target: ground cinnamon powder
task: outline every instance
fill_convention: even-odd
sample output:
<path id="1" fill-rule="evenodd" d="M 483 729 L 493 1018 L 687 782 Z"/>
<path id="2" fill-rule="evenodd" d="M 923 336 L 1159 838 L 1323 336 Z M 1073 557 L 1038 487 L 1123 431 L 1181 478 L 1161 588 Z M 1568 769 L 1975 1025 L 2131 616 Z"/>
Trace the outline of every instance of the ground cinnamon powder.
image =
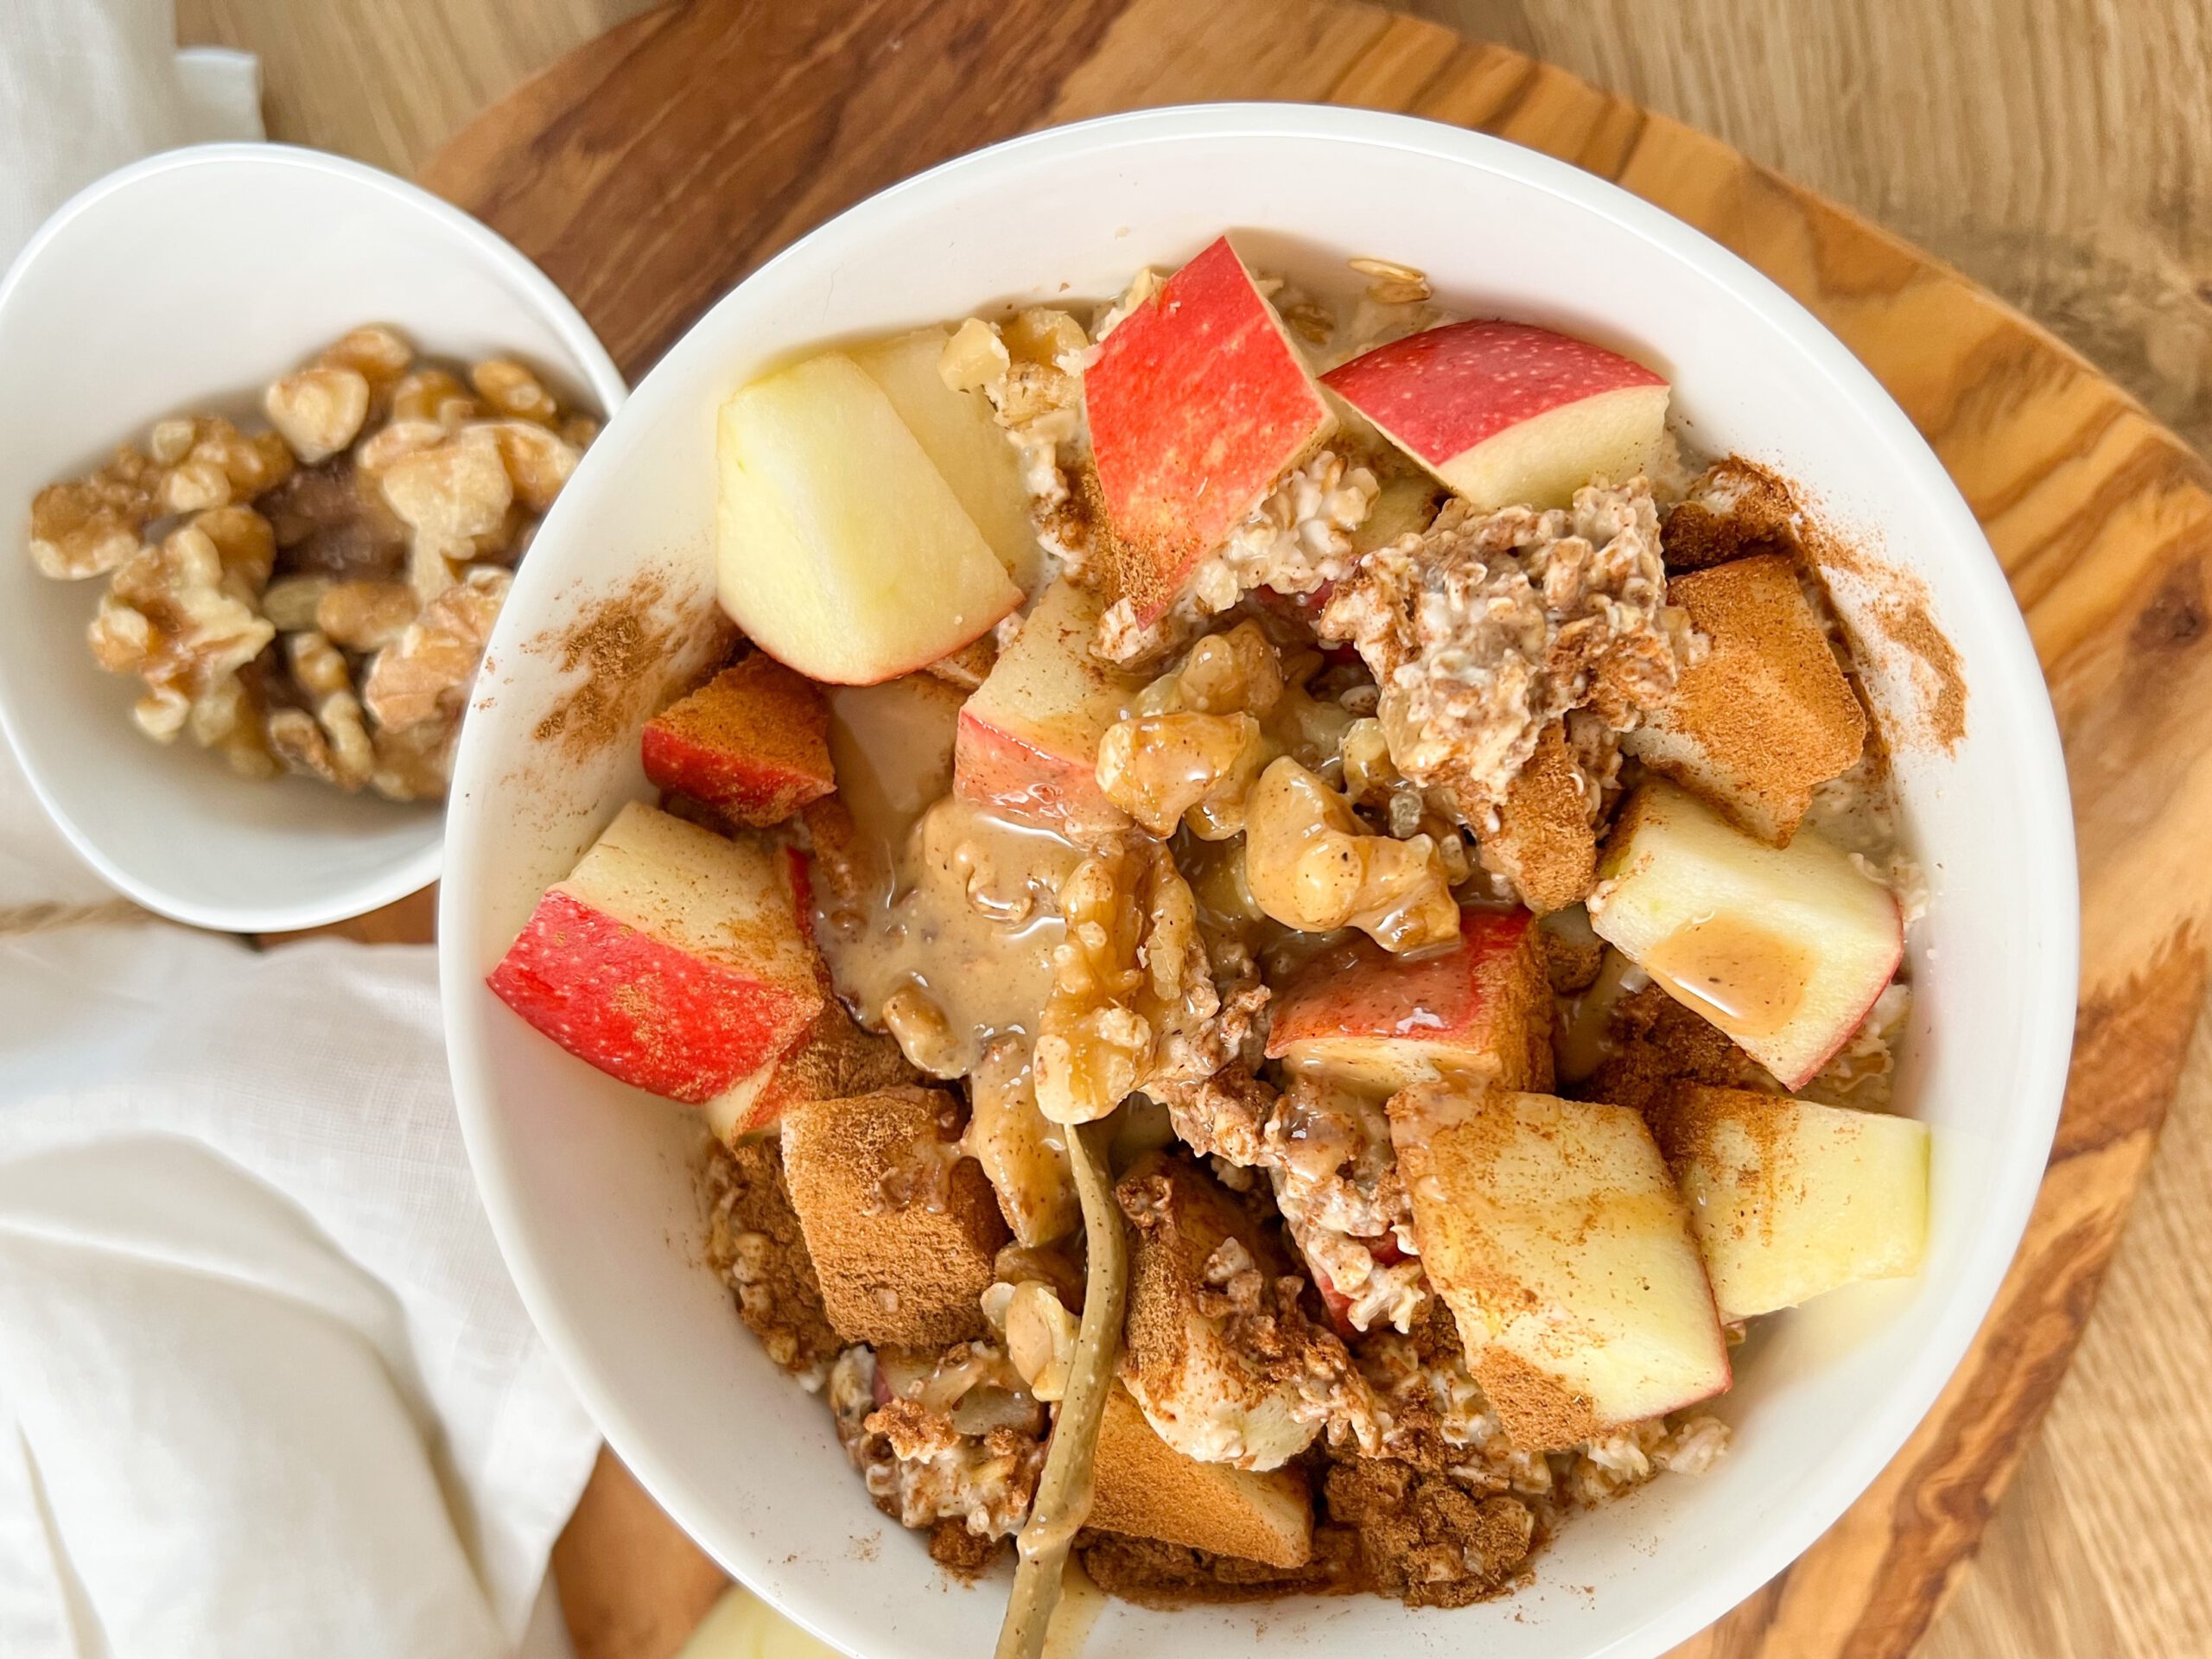
<path id="1" fill-rule="evenodd" d="M 581 761 L 633 734 L 652 699 L 660 693 L 663 673 L 696 628 L 666 616 L 667 582 L 658 571 L 640 571 L 623 591 L 589 603 L 567 627 L 525 645 L 530 652 L 554 656 L 563 674 L 583 676 L 532 728 L 537 742 L 555 746 L 566 759 Z"/>

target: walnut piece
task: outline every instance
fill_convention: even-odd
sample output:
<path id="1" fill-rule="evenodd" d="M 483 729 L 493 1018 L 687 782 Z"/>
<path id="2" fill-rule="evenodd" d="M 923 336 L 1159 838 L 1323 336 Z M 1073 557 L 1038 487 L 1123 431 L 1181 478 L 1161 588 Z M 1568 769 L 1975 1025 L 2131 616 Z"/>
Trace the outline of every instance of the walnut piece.
<path id="1" fill-rule="evenodd" d="M 275 630 L 257 611 L 236 570 L 226 573 L 222 548 L 197 519 L 136 555 L 118 569 L 89 634 L 95 660 L 110 672 L 139 674 L 148 688 L 133 716 L 148 734 L 167 743 L 184 729 L 196 706 L 213 702 L 198 733 L 211 744 L 228 734 L 236 721 L 215 712 L 230 707 L 228 682 L 273 640 Z"/>
<path id="2" fill-rule="evenodd" d="M 269 420 L 302 462 L 315 465 L 347 448 L 359 433 L 370 410 L 371 389 L 367 378 L 353 369 L 315 365 L 274 382 L 264 395 L 264 406 Z"/>
<path id="3" fill-rule="evenodd" d="M 1372 834 L 1361 823 L 1346 798 L 1293 759 L 1285 756 L 1268 766 L 1247 803 L 1245 877 L 1252 898 L 1268 916 L 1286 925 L 1313 933 L 1356 926 L 1395 954 L 1447 944 L 1459 936 L 1459 913 L 1433 837 L 1421 833 L 1402 840 Z"/>
<path id="4" fill-rule="evenodd" d="M 382 474 L 383 497 L 412 533 L 408 577 L 418 597 L 427 604 L 454 583 L 454 566 L 504 543 L 515 493 L 497 434 L 485 428 L 473 427 L 392 461 Z"/>
<path id="5" fill-rule="evenodd" d="M 126 445 L 104 468 L 85 479 L 48 486 L 33 499 L 29 550 L 38 570 L 48 578 L 76 580 L 111 572 L 137 552 L 143 531 L 153 516 L 160 474 L 148 458 Z"/>
<path id="6" fill-rule="evenodd" d="M 1206 1075 L 1222 1064 L 1217 1024 L 1221 1005 L 1198 930 L 1195 899 L 1166 847 L 1159 842 L 1111 844 L 1077 866 L 1062 887 L 1058 903 L 1067 930 L 1054 955 L 1055 978 L 1039 1020 L 1033 1064 L 1038 1104 L 1047 1118 L 1060 1124 L 1089 1122 L 1110 1112 L 1125 1096 L 1161 1077 Z"/>
<path id="7" fill-rule="evenodd" d="M 292 626 L 317 628 L 345 650 L 365 653 L 378 651 L 395 642 L 419 613 L 420 606 L 414 590 L 405 582 L 389 581 L 355 581 L 324 584 L 307 622 Z"/>
<path id="8" fill-rule="evenodd" d="M 283 481 L 295 468 L 295 458 L 283 437 L 274 431 L 249 437 L 226 419 L 218 416 L 200 416 L 162 422 L 154 428 L 149 443 L 154 460 L 163 467 L 156 504 L 163 513 L 190 513 L 251 500 Z"/>
<path id="9" fill-rule="evenodd" d="M 378 653 L 362 689 L 368 713 L 387 731 L 399 731 L 433 721 L 458 720 L 499 610 L 512 586 L 512 575 L 501 569 L 479 568 L 433 600 L 393 643 Z"/>

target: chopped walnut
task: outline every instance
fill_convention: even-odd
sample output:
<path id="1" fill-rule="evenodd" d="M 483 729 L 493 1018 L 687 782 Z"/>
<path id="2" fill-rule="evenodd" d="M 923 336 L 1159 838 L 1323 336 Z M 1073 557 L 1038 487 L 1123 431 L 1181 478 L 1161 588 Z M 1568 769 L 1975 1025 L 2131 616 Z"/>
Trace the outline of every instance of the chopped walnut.
<path id="1" fill-rule="evenodd" d="M 508 516 L 516 494 L 498 435 L 483 427 L 471 427 L 429 448 L 412 452 L 392 462 L 381 474 L 385 499 L 413 534 L 409 579 L 419 598 L 428 604 L 457 580 L 453 567 L 499 547 L 509 531 Z"/>
<path id="2" fill-rule="evenodd" d="M 550 429 L 518 418 L 489 424 L 513 489 L 515 500 L 531 512 L 541 515 L 548 511 L 581 460 L 581 450 Z"/>
<path id="3" fill-rule="evenodd" d="M 558 403 L 535 374 L 519 364 L 501 359 L 480 363 L 472 370 L 470 378 L 479 396 L 491 408 L 512 419 L 550 427 L 560 416 Z"/>
<path id="4" fill-rule="evenodd" d="M 1357 926 L 1392 952 L 1402 953 L 1446 944 L 1459 935 L 1459 915 L 1433 838 L 1419 833 L 1403 841 L 1370 833 L 1344 797 L 1295 760 L 1285 756 L 1268 766 L 1246 804 L 1245 876 L 1252 898 L 1271 918 L 1308 933 Z"/>
<path id="5" fill-rule="evenodd" d="M 295 468 L 295 458 L 282 436 L 273 431 L 249 438 L 228 420 L 215 416 L 166 421 L 155 426 L 149 444 L 155 461 L 163 467 L 156 503 L 164 513 L 195 512 L 251 500 L 283 481 Z"/>
<path id="6" fill-rule="evenodd" d="M 403 730 L 428 721 L 458 719 L 499 612 L 512 585 L 512 575 L 502 570 L 480 568 L 434 599 L 394 643 L 378 652 L 363 686 L 363 699 L 371 715 L 386 730 Z"/>
<path id="7" fill-rule="evenodd" d="M 33 499 L 29 550 L 38 570 L 49 578 L 75 580 L 111 573 L 138 551 L 142 532 L 153 517 L 159 478 L 155 466 L 136 449 L 126 447 L 103 469 L 83 480 L 48 486 Z"/>
<path id="8" fill-rule="evenodd" d="M 1065 313 L 1047 308 L 1029 308 L 1001 327 L 971 317 L 949 339 L 940 362 L 940 374 L 955 391 L 984 391 L 1000 423 L 1019 452 L 1034 512 L 1046 513 L 1068 499 L 1070 458 L 1063 450 L 1077 438 L 1080 423 L 1082 366 L 1089 344 L 1082 327 Z"/>
<path id="9" fill-rule="evenodd" d="M 401 803 L 442 798 L 447 791 L 454 749 L 459 731 L 459 722 L 427 721 L 397 731 L 378 728 L 373 734 L 375 767 L 369 779 L 372 789 L 385 798 Z"/>
<path id="10" fill-rule="evenodd" d="M 1643 709 L 1668 694 L 1696 646 L 1685 613 L 1667 604 L 1656 513 L 1649 484 L 1640 478 L 1618 489 L 1593 486 L 1577 492 L 1573 509 L 1540 512 L 1517 507 L 1481 516 L 1457 499 L 1445 507 L 1429 530 L 1370 552 L 1334 590 L 1319 620 L 1323 637 L 1352 641 L 1381 688 L 1380 714 L 1393 764 L 1414 784 L 1449 787 L 1465 817 L 1480 820 L 1495 809 L 1532 754 L 1543 729 L 1573 709 L 1590 707 L 1615 731 L 1635 726 Z"/>
<path id="11" fill-rule="evenodd" d="M 295 626 L 316 627 L 345 650 L 364 653 L 378 651 L 395 642 L 417 615 L 421 608 L 414 590 L 404 582 L 387 581 L 357 581 L 334 583 L 325 582 L 308 623 Z"/>
<path id="12" fill-rule="evenodd" d="M 407 371 L 415 356 L 413 345 L 396 330 L 380 325 L 369 325 L 352 331 L 326 348 L 318 359 L 321 365 L 350 371 L 361 376 L 373 391 L 381 392 L 393 386 Z"/>
<path id="13" fill-rule="evenodd" d="M 1078 864 L 1062 887 L 1058 903 L 1067 930 L 1054 955 L 1055 982 L 1040 1018 L 1033 1061 L 1039 1108 L 1053 1122 L 1075 1124 L 1103 1116 L 1132 1092 L 1162 1077 L 1206 1075 L 1223 1063 L 1214 1024 L 1221 1006 L 1197 928 L 1196 905 L 1166 845 L 1114 844 Z"/>
<path id="14" fill-rule="evenodd" d="M 209 697 L 223 696 L 225 682 L 252 661 L 274 638 L 274 630 L 226 575 L 221 548 L 207 530 L 195 522 L 175 531 L 157 545 L 144 549 L 115 572 L 108 595 L 91 629 L 94 659 L 111 672 L 137 672 L 146 682 L 148 693 L 136 712 L 139 725 L 158 741 L 169 741 L 184 728 L 193 706 Z"/>
<path id="15" fill-rule="evenodd" d="M 367 378 L 351 368 L 316 365 L 272 383 L 264 397 L 264 410 L 271 423 L 301 461 L 312 466 L 348 448 L 360 431 L 369 412 L 371 391 Z"/>
<path id="16" fill-rule="evenodd" d="M 1204 841 L 1225 841 L 1244 830 L 1246 797 L 1277 748 L 1260 723 L 1284 697 L 1285 680 L 1279 655 L 1255 623 L 1246 621 L 1232 630 L 1197 640 L 1178 671 L 1157 679 L 1138 696 L 1135 713 L 1109 728 L 1102 741 L 1096 761 L 1096 780 L 1107 798 L 1154 836 L 1167 836 L 1181 823 Z"/>
<path id="17" fill-rule="evenodd" d="M 458 377 L 445 370 L 428 366 L 410 372 L 397 382 L 393 390 L 391 405 L 391 423 L 435 426 L 451 432 L 471 420 L 481 418 L 486 410 Z"/>

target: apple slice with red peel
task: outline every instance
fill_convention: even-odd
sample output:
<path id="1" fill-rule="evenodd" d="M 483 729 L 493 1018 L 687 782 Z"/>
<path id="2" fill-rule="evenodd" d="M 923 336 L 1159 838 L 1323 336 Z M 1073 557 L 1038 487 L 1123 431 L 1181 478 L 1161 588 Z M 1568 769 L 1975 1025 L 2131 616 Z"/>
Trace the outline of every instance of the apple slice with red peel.
<path id="1" fill-rule="evenodd" d="M 884 391 L 899 416 L 955 494 L 1016 586 L 1027 593 L 1036 586 L 1042 559 L 1019 454 L 981 390 L 958 390 L 948 384 L 940 368 L 951 331 L 939 325 L 849 348 L 849 355 Z"/>
<path id="2" fill-rule="evenodd" d="M 1511 505 L 1564 506 L 1578 489 L 1600 475 L 1618 484 L 1649 467 L 1664 430 L 1669 387 L 1664 379 L 1629 359 L 1573 337 L 1524 323 L 1478 320 L 1446 325 L 1389 342 L 1329 372 L 1322 382 L 1457 493 L 1484 512 Z"/>
<path id="3" fill-rule="evenodd" d="M 1416 1244 L 1427 1277 L 1455 1315 L 1471 1368 L 1515 1443 L 1530 1451 L 1567 1450 L 1622 1425 L 1681 1408 L 1727 1389 L 1732 1379 L 1727 1348 L 1688 1210 L 1641 1116 L 1630 1109 L 1501 1090 L 1459 1090 L 1432 1086 L 1394 1096 L 1389 1106 L 1394 1146 L 1409 1197 Z"/>
<path id="4" fill-rule="evenodd" d="M 487 982 L 518 1014 L 573 1054 L 613 1076 L 652 1092 L 696 1104 L 706 1102 L 792 1046 L 821 1014 L 826 1000 L 817 954 L 798 922 L 798 899 L 784 850 L 763 840 L 727 838 L 634 802 L 626 805 L 567 879 L 549 889 Z"/>
<path id="5" fill-rule="evenodd" d="M 983 535 L 878 383 L 848 356 L 830 352 L 746 385 L 721 408 L 718 430 L 718 591 L 723 608 L 761 648 L 814 680 L 835 683 L 874 683 L 923 668 L 977 639 L 1020 602 L 1021 594 Z"/>
<path id="6" fill-rule="evenodd" d="M 1284 472 L 1305 459 L 1334 423 L 1327 402 L 1268 302 L 1224 236 L 1207 246 L 1107 334 L 1084 378 L 1084 400 L 1096 476 L 1116 543 L 1103 574 L 1111 600 L 1128 599 L 1140 623 L 1149 623 L 1175 600 L 1195 566 L 1267 495 Z"/>
<path id="7" fill-rule="evenodd" d="M 1545 952 L 1533 918 L 1525 910 L 1462 912 L 1460 944 L 1446 953 L 1409 959 L 1392 955 L 1363 938 L 1321 951 L 1294 974 L 1274 999 L 1267 1057 L 1377 1097 L 1424 1083 L 1446 1079 L 1518 1089 L 1546 1089 L 1551 1085 L 1553 1004 Z"/>
<path id="8" fill-rule="evenodd" d="M 1815 832 L 1801 829 L 1787 847 L 1773 848 L 1736 829 L 1700 800 L 1671 784 L 1652 781 L 1640 786 L 1620 813 L 1608 840 L 1587 912 L 1595 931 L 1642 968 L 1672 997 L 1710 1021 L 1791 1090 L 1801 1090 L 1854 1033 L 1895 974 L 1904 948 L 1902 919 L 1894 895 Z"/>
<path id="9" fill-rule="evenodd" d="M 831 999 L 806 1033 L 793 1046 L 704 1103 L 710 1130 L 725 1141 L 775 1128 L 788 1108 L 807 1102 L 845 1098 L 920 1082 L 920 1076 L 890 1037 L 866 1031 Z"/>
<path id="10" fill-rule="evenodd" d="M 647 778 L 656 785 L 710 804 L 737 823 L 762 828 L 779 823 L 836 786 L 827 741 L 829 712 L 818 688 L 765 653 L 757 651 L 649 721 L 641 737 L 641 759 Z"/>
<path id="11" fill-rule="evenodd" d="M 1842 1285 L 1863 1280 L 1912 1276 L 1919 1271 L 1926 1249 L 1929 1131 L 1918 1121 L 1754 1091 L 1682 1084 L 1647 1116 L 1691 1211 L 1722 1318 L 1738 1320 L 1796 1305 Z"/>
<path id="12" fill-rule="evenodd" d="M 960 713 L 955 753 L 955 791 L 963 798 L 1053 827 L 1112 827 L 1127 820 L 1098 788 L 1096 773 L 1099 742 L 1146 683 L 1143 677 L 1121 671 L 1092 653 L 1101 608 L 1097 597 L 1062 578 L 1047 589 L 979 690 L 968 698 Z"/>

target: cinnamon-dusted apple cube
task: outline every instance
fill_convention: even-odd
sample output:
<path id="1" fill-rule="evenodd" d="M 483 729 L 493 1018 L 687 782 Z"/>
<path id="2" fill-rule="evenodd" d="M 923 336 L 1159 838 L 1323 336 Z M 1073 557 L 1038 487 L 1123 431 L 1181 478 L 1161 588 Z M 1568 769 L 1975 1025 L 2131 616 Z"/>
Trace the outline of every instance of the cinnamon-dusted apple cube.
<path id="1" fill-rule="evenodd" d="M 1103 662 L 1091 651 L 1102 608 L 1096 596 L 1063 578 L 1048 588 L 984 681 L 961 709 L 955 755 L 955 791 L 964 798 L 1053 827 L 1111 827 L 1127 821 L 1097 786 L 1096 766 L 1100 741 L 1144 686 L 1143 678 Z"/>
<path id="2" fill-rule="evenodd" d="M 1188 1459 L 1160 1439 L 1126 1389 L 1117 1383 L 1108 1391 L 1094 1455 L 1095 1491 L 1086 1524 L 1097 1529 L 1287 1568 L 1304 1566 L 1312 1557 L 1313 1521 L 1310 1491 L 1304 1475 L 1294 1468 L 1262 1472 Z"/>
<path id="3" fill-rule="evenodd" d="M 783 1053 L 804 1034 L 825 1006 L 818 957 L 802 928 L 786 854 L 762 840 L 727 838 L 634 802 L 625 806 L 567 879 L 549 889 L 487 982 L 516 1013 L 575 1055 L 624 1082 L 674 1099 L 702 1104 Z"/>
<path id="4" fill-rule="evenodd" d="M 1463 911 L 1460 944 L 1444 954 L 1410 958 L 1395 956 L 1364 938 L 1323 950 L 1299 969 L 1275 996 L 1267 1054 L 1293 1071 L 1313 1071 L 1338 1083 L 1378 1096 L 1441 1078 L 1516 1089 L 1548 1089 L 1553 1078 L 1553 1002 L 1542 939 L 1527 911 Z"/>
<path id="5" fill-rule="evenodd" d="M 1790 842 L 1817 786 L 1850 769 L 1860 758 L 1866 733 L 1866 719 L 1787 556 L 1764 554 L 1672 578 L 1668 596 L 1711 641 L 1704 659 L 1682 666 L 1673 694 L 1623 739 L 1624 750 L 1705 798 L 1742 828 L 1777 847 Z"/>
<path id="6" fill-rule="evenodd" d="M 1575 490 L 1600 477 L 1618 484 L 1649 468 L 1663 435 L 1669 390 L 1663 378 L 1625 357 L 1571 336 L 1527 324 L 1480 319 L 1445 325 L 1385 344 L 1329 372 L 1322 382 L 1457 493 L 1484 512 L 1519 504 L 1544 508 L 1567 505 Z"/>
<path id="7" fill-rule="evenodd" d="M 1411 1202 L 1415 1243 L 1429 1279 L 1455 1317 L 1472 1371 L 1514 1441 L 1528 1450 L 1567 1450 L 1618 1426 L 1686 1407 L 1725 1390 L 1732 1382 L 1727 1346 L 1687 1210 L 1643 1116 L 1629 1109 L 1503 1090 L 1457 1090 L 1432 1085 L 1395 1096 L 1388 1105 L 1393 1143 Z"/>
<path id="8" fill-rule="evenodd" d="M 1506 877 L 1531 911 L 1541 915 L 1581 902 L 1595 881 L 1598 845 L 1589 792 L 1593 789 L 1567 744 L 1563 721 L 1546 728 L 1529 761 L 1512 781 L 1498 810 L 1497 828 L 1479 837 L 1478 855 L 1484 868 Z"/>
<path id="9" fill-rule="evenodd" d="M 1306 1448 L 1319 1433 L 1319 1421 L 1302 1421 L 1300 1356 L 1268 1365 L 1228 1339 L 1223 1317 L 1206 1307 L 1241 1271 L 1256 1273 L 1262 1306 L 1280 1299 L 1280 1281 L 1289 1263 L 1230 1193 L 1189 1159 L 1156 1151 L 1141 1159 L 1117 1184 L 1116 1198 L 1130 1224 L 1130 1271 L 1120 1375 L 1154 1431 L 1179 1453 L 1199 1461 L 1260 1471 L 1276 1469 Z M 1300 1318 L 1294 1307 L 1278 1310 L 1294 1329 Z"/>
<path id="10" fill-rule="evenodd" d="M 827 741 L 829 712 L 818 688 L 764 652 L 755 652 L 649 721 L 641 737 L 641 759 L 647 778 L 658 786 L 706 802 L 737 823 L 762 827 L 777 824 L 836 787 Z"/>
<path id="11" fill-rule="evenodd" d="M 726 1142 L 775 1128 L 788 1108 L 798 1102 L 848 1097 L 920 1082 L 920 1077 L 892 1038 L 861 1028 L 833 997 L 808 1031 L 788 1052 L 779 1054 L 705 1103 L 709 1129 Z"/>
<path id="12" fill-rule="evenodd" d="M 1224 236 L 1205 249 L 1111 330 L 1084 378 L 1084 393 L 1097 480 L 1113 533 L 1114 556 L 1102 575 L 1111 600 L 1129 600 L 1140 624 L 1152 621 L 1176 599 L 1193 569 L 1266 495 L 1285 472 L 1309 456 L 1332 423 L 1328 404 L 1274 310 Z"/>
<path id="13" fill-rule="evenodd" d="M 1682 1084 L 1648 1116 L 1652 1129 L 1690 1209 L 1721 1317 L 1735 1321 L 1789 1306 L 1852 1281 L 1914 1276 L 1924 1258 L 1928 1215 L 1929 1134 L 1924 1123 L 1890 1115 L 1850 1109 L 1762 1092 Z"/>
<path id="14" fill-rule="evenodd" d="M 1588 911 L 1594 931 L 1644 969 L 1668 994 L 1717 1027 L 1789 1090 L 1802 1089 L 1854 1033 L 1896 970 L 1904 949 L 1902 918 L 1894 895 L 1815 832 L 1802 830 L 1784 848 L 1771 847 L 1737 830 L 1700 800 L 1674 785 L 1656 780 L 1642 785 L 1622 810 L 1608 840 Z"/>
<path id="15" fill-rule="evenodd" d="M 874 683 L 920 670 L 984 635 L 1023 598 L 990 545 L 880 386 L 848 355 L 830 352 L 747 385 L 722 406 L 718 427 L 717 580 L 721 607 L 759 646 L 814 680 L 834 683 Z"/>
<path id="16" fill-rule="evenodd" d="M 780 1128 L 785 1175 L 831 1325 L 849 1341 L 898 1347 L 935 1348 L 988 1334 L 978 1298 L 994 1279 L 993 1256 L 1009 1238 L 988 1181 L 974 1160 L 960 1156 L 955 1135 L 958 1103 L 941 1090 L 903 1086 L 848 1098 L 794 1102 L 785 1109 Z"/>

